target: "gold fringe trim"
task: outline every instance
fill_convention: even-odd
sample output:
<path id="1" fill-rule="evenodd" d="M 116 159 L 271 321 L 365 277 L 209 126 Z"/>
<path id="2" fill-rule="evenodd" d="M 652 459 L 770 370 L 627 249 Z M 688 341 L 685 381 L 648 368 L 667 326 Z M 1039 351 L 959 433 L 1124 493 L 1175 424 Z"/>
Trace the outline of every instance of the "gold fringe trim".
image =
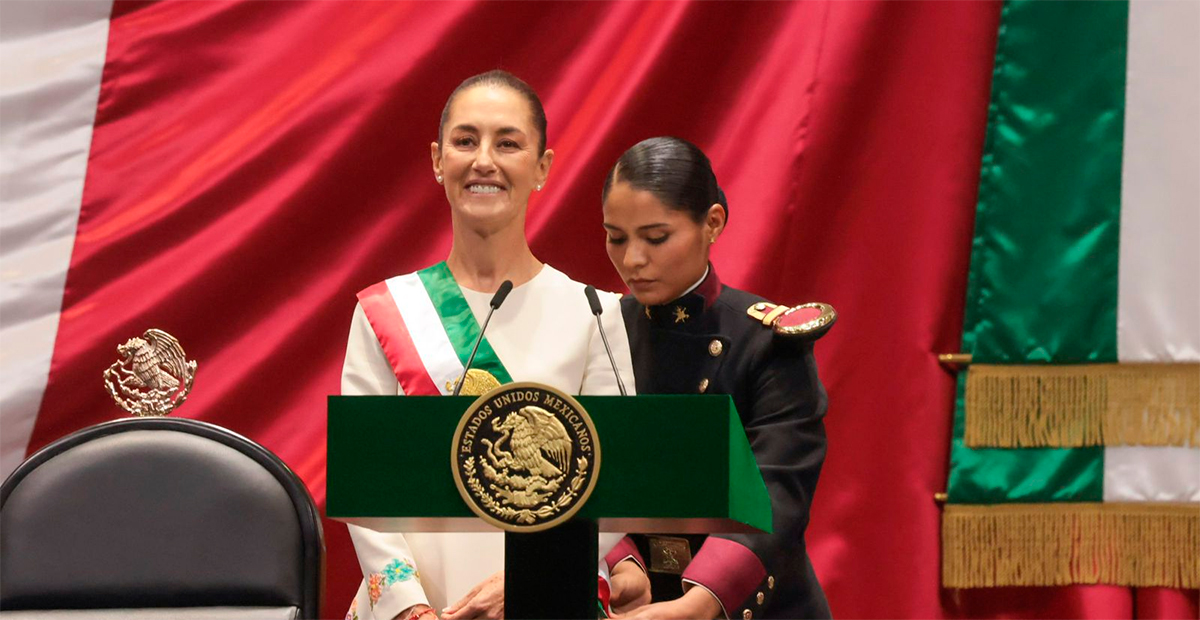
<path id="1" fill-rule="evenodd" d="M 1139 587 L 1200 588 L 1200 504 L 1130 503 L 1058 503 L 1054 504 L 946 505 L 942 529 L 943 585 L 948 588 L 970 588 L 1012 586 L 1051 586 L 1100 583 Z"/>
<path id="2" fill-rule="evenodd" d="M 968 447 L 1071 447 L 1133 445 L 1156 446 L 1200 446 L 1200 363 L 1129 363 L 1125 364 L 1060 365 L 1000 365 L 972 364 L 968 371 L 966 391 L 965 442 Z"/>

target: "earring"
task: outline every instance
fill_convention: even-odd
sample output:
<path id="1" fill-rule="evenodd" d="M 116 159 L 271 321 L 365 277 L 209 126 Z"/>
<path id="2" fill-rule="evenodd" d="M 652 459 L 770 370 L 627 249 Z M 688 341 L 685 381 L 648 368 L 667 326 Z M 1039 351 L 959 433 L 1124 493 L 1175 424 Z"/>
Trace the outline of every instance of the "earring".
<path id="1" fill-rule="evenodd" d="M 442 184 L 443 182 L 443 177 L 440 175 L 436 175 L 436 179 L 437 183 Z"/>
<path id="2" fill-rule="evenodd" d="M 539 184 L 535 186 L 536 191 L 541 191 L 543 186 L 540 184 Z"/>
<path id="3" fill-rule="evenodd" d="M 714 236 L 710 238 L 710 244 L 715 244 L 717 238 L 718 237 Z"/>

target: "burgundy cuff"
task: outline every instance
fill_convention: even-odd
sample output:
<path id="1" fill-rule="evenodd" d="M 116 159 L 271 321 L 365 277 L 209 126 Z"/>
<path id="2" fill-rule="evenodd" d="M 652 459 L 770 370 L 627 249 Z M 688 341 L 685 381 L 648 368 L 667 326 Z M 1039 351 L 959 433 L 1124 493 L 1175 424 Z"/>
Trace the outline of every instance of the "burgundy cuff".
<path id="1" fill-rule="evenodd" d="M 726 611 L 735 610 L 756 590 L 766 576 L 766 571 L 761 561 L 755 553 L 741 544 L 726 539 L 709 536 L 705 541 L 682 575 L 682 579 L 704 586 L 717 597 Z"/>
<path id="2" fill-rule="evenodd" d="M 610 574 L 617 564 L 626 559 L 631 558 L 645 571 L 646 569 L 645 563 L 638 550 L 635 543 L 631 540 L 629 536 L 625 536 L 604 558 L 609 570 Z"/>

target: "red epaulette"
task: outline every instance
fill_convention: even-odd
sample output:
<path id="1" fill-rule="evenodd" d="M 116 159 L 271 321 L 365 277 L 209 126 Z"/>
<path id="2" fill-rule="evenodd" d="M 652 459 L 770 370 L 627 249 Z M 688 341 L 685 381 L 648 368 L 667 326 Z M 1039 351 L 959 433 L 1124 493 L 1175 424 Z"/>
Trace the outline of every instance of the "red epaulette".
<path id="1" fill-rule="evenodd" d="M 748 308 L 747 313 L 750 317 L 759 321 L 765 326 L 770 326 L 777 334 L 802 338 L 806 340 L 815 340 L 821 337 L 830 329 L 837 319 L 837 312 L 831 305 L 819 302 L 807 303 L 791 307 L 779 305 L 768 302 L 758 302 Z"/>

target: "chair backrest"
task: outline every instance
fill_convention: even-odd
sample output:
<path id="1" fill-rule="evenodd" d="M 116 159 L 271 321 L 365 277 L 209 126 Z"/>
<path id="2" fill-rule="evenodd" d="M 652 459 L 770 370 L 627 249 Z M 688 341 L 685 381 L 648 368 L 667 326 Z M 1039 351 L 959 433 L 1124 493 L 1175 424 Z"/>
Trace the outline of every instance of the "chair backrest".
<path id="1" fill-rule="evenodd" d="M 69 435 L 43 448 L 18 467 L 0 488 L 0 610 L 149 610 L 159 608 L 241 609 L 290 610 L 293 617 L 314 618 L 320 614 L 324 547 L 319 515 L 302 482 L 278 457 L 256 443 L 213 424 L 178 418 L 133 418 L 100 424 Z"/>

